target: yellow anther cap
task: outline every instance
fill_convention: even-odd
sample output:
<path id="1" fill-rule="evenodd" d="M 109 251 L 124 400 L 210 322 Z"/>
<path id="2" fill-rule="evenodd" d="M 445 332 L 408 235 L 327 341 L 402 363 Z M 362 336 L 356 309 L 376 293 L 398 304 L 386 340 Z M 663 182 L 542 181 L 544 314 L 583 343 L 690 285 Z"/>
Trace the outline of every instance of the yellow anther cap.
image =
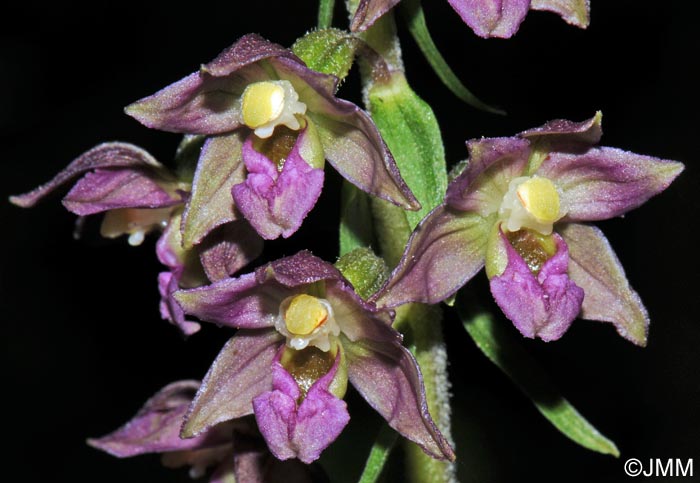
<path id="1" fill-rule="evenodd" d="M 517 189 L 517 196 L 525 209 L 540 222 L 552 223 L 560 217 L 560 202 L 559 195 L 553 183 L 549 179 L 541 177 L 532 177 L 521 184 Z"/>
<path id="2" fill-rule="evenodd" d="M 328 311 L 322 302 L 315 297 L 305 294 L 301 294 L 294 297 L 291 301 L 285 313 L 284 317 L 286 328 L 291 334 L 298 335 L 308 335 L 327 320 L 328 316 Z"/>
<path id="3" fill-rule="evenodd" d="M 282 113 L 285 103 L 285 93 L 284 89 L 281 85 L 271 82 L 258 82 L 248 86 L 245 90 L 242 97 L 242 112 L 243 122 L 249 127 L 254 129 L 277 119 Z"/>

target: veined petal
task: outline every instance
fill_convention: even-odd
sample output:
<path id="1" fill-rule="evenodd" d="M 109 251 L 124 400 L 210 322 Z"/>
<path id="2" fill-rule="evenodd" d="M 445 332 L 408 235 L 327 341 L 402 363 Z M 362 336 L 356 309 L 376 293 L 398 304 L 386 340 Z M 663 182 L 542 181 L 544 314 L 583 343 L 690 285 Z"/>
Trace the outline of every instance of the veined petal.
<path id="1" fill-rule="evenodd" d="M 401 0 L 360 0 L 354 16 L 351 22 L 350 28 L 352 32 L 362 32 L 374 24 L 374 22 L 396 5 Z"/>
<path id="2" fill-rule="evenodd" d="M 280 172 L 274 162 L 254 149 L 251 135 L 243 146 L 242 156 L 248 172 L 245 181 L 233 187 L 232 193 L 236 206 L 262 237 L 269 240 L 283 236 L 287 238 L 297 231 L 303 220 L 317 202 L 323 186 L 324 174 L 323 169 L 314 169 L 301 157 L 300 147 L 305 141 L 307 130 L 304 130 L 298 137 L 292 150 L 286 159 Z"/>
<path id="3" fill-rule="evenodd" d="M 206 72 L 214 76 L 221 77 L 229 75 L 249 65 L 265 59 L 284 57 L 296 58 L 291 51 L 278 44 L 269 41 L 257 34 L 246 34 L 238 40 L 234 44 L 223 51 L 212 61 L 202 66 L 202 71 Z"/>
<path id="4" fill-rule="evenodd" d="M 227 278 L 248 264 L 262 253 L 263 241 L 252 227 L 243 219 L 218 227 L 207 236 L 198 247 L 201 264 L 209 279 L 213 282 Z"/>
<path id="5" fill-rule="evenodd" d="M 162 389 L 146 402 L 134 417 L 122 427 L 104 437 L 88 439 L 88 444 L 118 457 L 128 457 L 146 453 L 154 453 L 189 450 L 213 447 L 230 441 L 230 429 L 220 426 L 197 437 L 189 439 L 181 439 L 179 433 L 186 410 L 200 385 L 199 381 L 190 380 L 172 383 Z"/>
<path id="6" fill-rule="evenodd" d="M 289 288 L 293 288 L 302 286 L 325 280 L 343 280 L 342 274 L 331 264 L 326 262 L 315 256 L 308 251 L 301 251 L 294 255 L 277 260 L 257 269 L 255 274 L 257 281 L 261 284 L 273 280 Z"/>
<path id="7" fill-rule="evenodd" d="M 181 197 L 172 195 L 161 186 L 162 180 L 158 180 L 152 173 L 138 169 L 125 168 L 127 169 L 99 169 L 87 173 L 76 183 L 63 200 L 64 206 L 70 211 L 80 216 L 85 216 L 109 210 L 124 208 L 163 208 L 182 203 Z"/>
<path id="8" fill-rule="evenodd" d="M 487 239 L 492 222 L 474 213 L 461 213 L 441 204 L 429 214 L 418 226 L 412 235 L 400 262 L 385 285 L 373 298 L 379 306 L 393 307 L 409 302 L 423 302 L 433 304 L 440 302 L 454 293 L 478 272 L 483 267 Z"/>
<path id="9" fill-rule="evenodd" d="M 281 302 L 292 293 L 288 288 L 276 283 L 260 284 L 255 274 L 246 274 L 236 278 L 230 278 L 218 281 L 210 285 L 187 290 L 182 290 L 175 293 L 174 297 L 185 312 L 206 321 L 235 328 L 259 329 L 273 326 L 278 313 Z"/>
<path id="10" fill-rule="evenodd" d="M 539 127 L 521 132 L 519 136 L 532 140 L 545 139 L 551 147 L 565 151 L 589 147 L 596 144 L 600 141 L 602 134 L 602 112 L 598 111 L 593 117 L 585 121 L 577 122 L 561 119 L 550 121 Z M 542 0 L 542 3 L 559 3 L 555 1 Z"/>
<path id="11" fill-rule="evenodd" d="M 621 215 L 639 206 L 655 195 L 666 189 L 685 167 L 681 163 L 640 155 L 614 148 L 601 147 L 591 149 L 581 154 L 553 152 L 544 161 L 536 174 L 553 180 L 562 192 L 562 205 L 566 207 L 567 214 L 563 221 L 587 221 L 602 220 Z"/>
<path id="12" fill-rule="evenodd" d="M 186 207 L 182 220 L 183 244 L 186 248 L 190 248 L 201 241 L 211 230 L 225 223 L 236 220 L 239 215 L 235 212 L 233 200 L 231 193 L 232 187 L 245 180 L 245 167 L 242 160 L 243 133 L 234 133 L 228 135 L 218 136 L 207 139 L 202 149 L 194 177 L 191 197 Z"/>
<path id="13" fill-rule="evenodd" d="M 485 38 L 493 37 L 508 38 L 515 34 L 530 8 L 530 0 L 447 0 L 460 16 L 465 23 L 479 36 Z"/>
<path id="14" fill-rule="evenodd" d="M 219 423 L 248 415 L 253 412 L 252 401 L 258 395 L 272 389 L 271 365 L 282 342 L 282 336 L 273 329 L 251 331 L 241 330 L 227 342 L 210 368 L 187 413 L 181 433 L 182 438 L 190 438 L 198 435 Z"/>
<path id="15" fill-rule="evenodd" d="M 545 341 L 557 340 L 563 335 L 581 310 L 581 305 L 585 292 L 567 277 L 568 257 L 567 245 L 562 238 L 555 234 L 556 252 L 550 259 L 545 262 L 537 276 L 533 274 L 525 261 L 510 244 L 502 231 L 497 239 L 507 254 L 507 264 L 504 272 L 490 279 L 491 291 L 496 302 L 504 313 L 524 336 L 530 338 L 538 337 Z"/>
<path id="16" fill-rule="evenodd" d="M 125 109 L 126 113 L 148 127 L 166 131 L 209 135 L 225 133 L 237 129 L 241 124 L 239 98 L 246 86 L 252 82 L 267 80 L 269 76 L 266 71 L 258 62 L 276 56 L 291 55 L 287 49 L 267 41 L 254 34 L 243 37 L 209 63 L 202 66 L 201 70 L 190 75 L 152 95 L 133 103 Z"/>
<path id="17" fill-rule="evenodd" d="M 416 210 L 420 208 L 419 203 L 402 178 L 393 158 L 377 129 L 367 113 L 351 103 L 336 99 L 335 106 L 322 113 L 317 111 L 306 113 L 316 125 L 326 158 L 341 175 L 362 190 L 377 197 L 388 201 L 405 209 Z"/>
<path id="18" fill-rule="evenodd" d="M 366 340 L 353 342 L 343 339 L 343 347 L 346 352 L 349 379 L 353 385 L 374 409 L 385 419 L 391 427 L 408 439 L 418 444 L 426 453 L 435 458 L 453 460 L 455 456 L 453 450 L 437 428 L 428 411 L 423 382 L 417 363 L 409 351 L 398 343 L 383 343 Z"/>
<path id="19" fill-rule="evenodd" d="M 586 28 L 590 22 L 590 9 L 589 0 L 532 0 L 530 8 L 534 10 L 550 11 L 557 14 L 565 21 L 569 24 L 582 28 Z"/>
<path id="20" fill-rule="evenodd" d="M 484 217 L 497 213 L 504 195 L 508 192 L 508 186 L 511 180 L 521 175 L 526 168 L 531 151 L 529 141 L 516 137 L 508 138 L 490 138 L 468 141 L 467 145 L 469 152 L 469 163 L 465 169 L 448 187 L 445 201 L 447 205 L 461 211 L 473 211 Z"/>
<path id="21" fill-rule="evenodd" d="M 10 197 L 10 201 L 14 204 L 23 207 L 31 207 L 62 185 L 80 175 L 94 170 L 112 168 L 154 170 L 154 181 L 161 175 L 165 180 L 170 179 L 162 166 L 146 151 L 134 145 L 126 143 L 114 142 L 100 144 L 84 153 L 73 161 L 50 181 L 25 194 Z"/>
<path id="22" fill-rule="evenodd" d="M 586 292 L 580 316 L 585 319 L 611 322 L 621 336 L 640 346 L 646 346 L 649 322 L 648 314 L 638 295 L 630 286 L 620 262 L 602 232 L 596 227 L 573 223 L 562 226 L 558 230 L 569 246 L 570 255 L 569 272 L 570 278 Z"/>

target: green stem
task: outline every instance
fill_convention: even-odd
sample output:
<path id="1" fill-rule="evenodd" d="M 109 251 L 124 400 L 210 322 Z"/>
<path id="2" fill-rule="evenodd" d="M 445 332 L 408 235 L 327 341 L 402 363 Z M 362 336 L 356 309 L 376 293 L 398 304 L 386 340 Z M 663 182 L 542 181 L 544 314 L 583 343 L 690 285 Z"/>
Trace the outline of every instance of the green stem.
<path id="1" fill-rule="evenodd" d="M 362 474 L 358 483 L 374 483 L 378 481 L 387 459 L 396 442 L 398 434 L 386 424 L 383 424 L 379 434 L 370 452 Z"/>
<path id="2" fill-rule="evenodd" d="M 447 378 L 447 361 L 441 326 L 441 308 L 419 304 L 407 304 L 398 308 L 394 326 L 405 335 L 405 341 L 420 365 L 424 380 L 428 408 L 439 429 L 447 439 L 451 441 L 449 393 L 449 382 Z M 405 212 L 392 204 L 373 198 L 371 205 L 375 233 L 382 256 L 391 268 L 398 263 L 411 233 L 411 226 Z M 451 483 L 456 481 L 454 463 L 434 459 L 428 456 L 414 443 L 404 440 L 406 468 L 406 481 L 413 483 Z M 385 74 L 398 73 L 403 74 L 404 68 L 393 15 L 389 12 L 380 19 L 360 37 L 382 58 Z M 387 81 L 387 76 L 377 75 L 377 66 L 360 61 L 360 70 L 363 86 L 368 96 L 373 87 Z M 345 3 L 351 16 L 357 5 L 357 0 L 349 0 Z M 396 157 L 400 150 L 389 143 L 389 147 Z M 364 102 L 370 108 L 369 97 Z"/>
<path id="3" fill-rule="evenodd" d="M 323 29 L 330 28 L 332 24 L 334 7 L 335 5 L 335 0 L 320 0 L 319 4 L 317 25 L 319 29 Z"/>

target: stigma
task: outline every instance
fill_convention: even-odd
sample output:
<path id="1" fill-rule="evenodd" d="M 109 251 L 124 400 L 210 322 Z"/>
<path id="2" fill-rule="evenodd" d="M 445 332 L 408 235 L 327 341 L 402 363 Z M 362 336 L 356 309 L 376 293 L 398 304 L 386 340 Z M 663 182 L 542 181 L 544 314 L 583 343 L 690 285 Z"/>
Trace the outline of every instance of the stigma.
<path id="1" fill-rule="evenodd" d="M 265 81 L 253 83 L 247 86 L 242 96 L 241 103 L 241 114 L 243 123 L 254 131 L 255 135 L 261 138 L 267 138 L 271 136 L 276 126 L 283 125 L 293 130 L 298 130 L 302 127 L 296 115 L 303 115 L 306 111 L 306 105 L 298 100 L 298 95 L 291 83 L 285 80 Z"/>
<path id="2" fill-rule="evenodd" d="M 275 329 L 286 337 L 288 347 L 298 350 L 302 350 L 308 346 L 316 347 L 322 351 L 327 352 L 331 347 L 331 338 L 339 336 L 340 330 L 333 316 L 333 311 L 328 301 L 306 294 L 299 294 L 285 299 L 280 305 L 279 314 L 275 322 Z"/>
<path id="3" fill-rule="evenodd" d="M 545 235 L 552 234 L 553 224 L 564 216 L 565 212 L 562 207 L 558 190 L 552 181 L 547 178 L 535 176 L 514 178 L 510 183 L 508 191 L 503 198 L 499 211 L 499 216 L 503 222 L 502 226 L 506 231 L 514 232 L 524 228 L 530 229 Z"/>

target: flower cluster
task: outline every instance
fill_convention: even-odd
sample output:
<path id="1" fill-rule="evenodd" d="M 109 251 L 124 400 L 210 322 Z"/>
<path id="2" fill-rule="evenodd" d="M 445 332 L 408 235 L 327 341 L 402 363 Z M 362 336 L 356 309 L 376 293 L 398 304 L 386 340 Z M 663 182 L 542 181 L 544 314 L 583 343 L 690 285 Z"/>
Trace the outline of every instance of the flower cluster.
<path id="1" fill-rule="evenodd" d="M 557 14 L 569 24 L 585 29 L 589 23 L 589 0 L 448 0 L 449 3 L 467 25 L 479 36 L 485 38 L 509 38 L 514 35 L 525 18 L 529 10 L 549 11 Z M 400 2 L 400 0 L 360 0 L 359 4 L 351 23 L 351 30 L 356 31 L 363 31 L 371 26 L 381 17 Z"/>
<path id="2" fill-rule="evenodd" d="M 648 315 L 638 296 L 630 287 L 620 263 L 601 231 L 586 223 L 623 215 L 667 188 L 683 169 L 683 164 L 596 145 L 601 137 L 601 113 L 589 120 L 578 123 L 558 119 L 510 138 L 481 139 L 468 142 L 470 155 L 466 169 L 449 185 L 444 203 L 436 208 L 422 221 L 413 234 L 402 259 L 391 278 L 375 298 L 382 305 L 390 307 L 413 301 L 436 303 L 449 298 L 485 265 L 493 297 L 505 314 L 525 337 L 538 337 L 546 341 L 560 338 L 576 317 L 613 323 L 620 335 L 639 345 L 646 345 Z"/>
<path id="3" fill-rule="evenodd" d="M 398 307 L 414 303 L 437 304 L 450 298 L 484 266 L 496 304 L 524 337 L 553 341 L 563 336 L 576 317 L 611 322 L 622 336 L 641 346 L 647 342 L 648 315 L 602 232 L 587 223 L 621 216 L 667 188 L 683 169 L 682 164 L 597 145 L 602 135 L 600 113 L 585 122 L 557 120 L 510 137 L 469 140 L 469 158 L 449 185 L 443 201 L 417 225 L 396 268 L 377 292 L 368 294 L 351 283 L 348 272 L 305 251 L 258 266 L 249 273 L 238 273 L 262 253 L 264 240 L 292 237 L 317 203 L 324 184 L 326 160 L 346 180 L 364 192 L 409 211 L 421 209 L 369 114 L 354 104 L 336 97 L 339 78 L 312 70 L 290 50 L 251 34 L 243 37 L 196 72 L 127 107 L 125 112 L 147 127 L 186 135 L 171 170 L 138 146 L 116 142 L 100 144 L 79 156 L 49 182 L 10 201 L 29 208 L 67 183 L 74 183 L 63 199 L 63 206 L 80 217 L 104 213 L 100 234 L 111 239 L 126 234 L 130 245 L 140 245 L 151 231 L 160 232 L 155 255 L 167 269 L 158 276 L 161 315 L 188 336 L 199 330 L 201 321 L 235 329 L 202 381 L 178 381 L 160 390 L 126 425 L 103 437 L 89 440 L 89 444 L 118 457 L 161 452 L 165 466 L 190 466 L 195 478 L 212 469 L 210 481 L 312 481 L 308 468 L 341 433 L 351 418 L 344 399 L 349 383 L 392 428 L 436 460 L 455 461 L 455 451 L 432 417 L 422 370 L 394 323 Z M 448 0 L 479 37 L 511 37 L 530 9 L 555 11 L 567 22 L 584 28 L 588 22 L 587 0 Z M 361 0 L 352 20 L 352 30 L 364 31 L 399 0 Z"/>

